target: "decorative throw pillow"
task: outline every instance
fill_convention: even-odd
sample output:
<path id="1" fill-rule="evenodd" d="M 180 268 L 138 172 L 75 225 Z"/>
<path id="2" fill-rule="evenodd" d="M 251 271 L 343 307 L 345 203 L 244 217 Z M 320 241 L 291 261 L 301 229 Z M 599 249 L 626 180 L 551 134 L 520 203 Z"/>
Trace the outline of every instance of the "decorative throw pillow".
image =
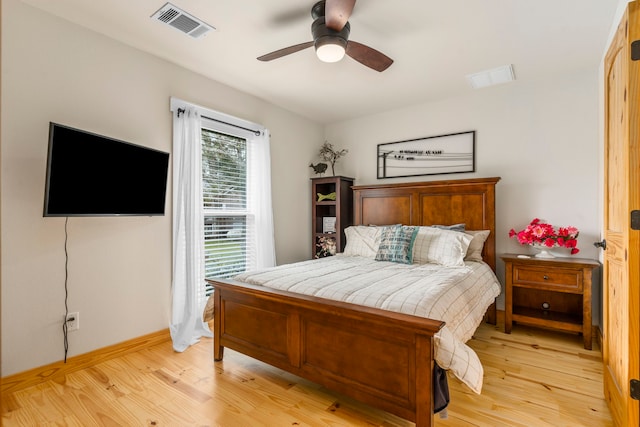
<path id="1" fill-rule="evenodd" d="M 379 261 L 388 261 L 400 263 L 411 264 L 412 260 L 412 250 L 414 241 L 418 231 L 418 227 L 410 226 L 392 226 L 388 227 L 383 227 L 380 243 L 375 259 Z"/>
<path id="2" fill-rule="evenodd" d="M 375 259 L 380 241 L 380 237 L 382 233 L 382 227 L 365 226 L 359 225 L 361 226 L 350 226 L 345 229 L 346 243 L 344 251 L 344 256 L 360 256 L 372 259 Z"/>
<path id="3" fill-rule="evenodd" d="M 464 265 L 464 258 L 470 243 L 472 239 L 471 235 L 460 232 L 432 227 L 419 227 L 413 250 L 413 263 L 418 264 L 430 263 L 448 266 L 460 266 Z"/>
<path id="4" fill-rule="evenodd" d="M 490 233 L 490 230 L 481 230 L 473 231 L 469 230 L 464 233 L 471 235 L 472 239 L 467 250 L 466 255 L 464 259 L 467 261 L 475 261 L 479 262 L 483 261 L 482 257 L 482 253 L 484 244 Z"/>

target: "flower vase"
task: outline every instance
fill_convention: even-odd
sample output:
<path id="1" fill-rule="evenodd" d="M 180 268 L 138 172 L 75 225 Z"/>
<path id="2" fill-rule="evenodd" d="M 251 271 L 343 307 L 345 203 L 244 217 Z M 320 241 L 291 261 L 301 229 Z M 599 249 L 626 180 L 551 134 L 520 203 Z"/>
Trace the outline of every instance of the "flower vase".
<path id="1" fill-rule="evenodd" d="M 566 247 L 554 246 L 548 250 L 551 254 L 558 258 L 562 258 L 571 257 L 571 248 Z"/>
<path id="2" fill-rule="evenodd" d="M 548 259 L 555 258 L 555 255 L 554 255 L 550 252 L 548 247 L 540 245 L 533 245 L 534 249 L 535 249 L 539 252 L 533 256 L 536 258 L 544 258 Z"/>

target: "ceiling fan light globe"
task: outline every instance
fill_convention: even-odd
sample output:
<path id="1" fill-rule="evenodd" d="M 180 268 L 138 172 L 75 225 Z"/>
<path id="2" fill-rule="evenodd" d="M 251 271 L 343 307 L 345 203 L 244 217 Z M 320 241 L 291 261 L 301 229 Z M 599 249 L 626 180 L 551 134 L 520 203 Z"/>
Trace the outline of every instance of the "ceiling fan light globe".
<path id="1" fill-rule="evenodd" d="M 342 44 L 332 43 L 326 43 L 320 45 L 316 44 L 316 54 L 319 59 L 324 62 L 331 63 L 340 61 L 344 57 L 345 53 L 345 48 Z"/>
<path id="2" fill-rule="evenodd" d="M 350 25 L 348 21 L 340 31 L 335 31 L 325 26 L 325 17 L 319 17 L 312 23 L 312 32 L 316 53 L 319 59 L 324 62 L 338 62 L 344 57 L 350 32 Z"/>

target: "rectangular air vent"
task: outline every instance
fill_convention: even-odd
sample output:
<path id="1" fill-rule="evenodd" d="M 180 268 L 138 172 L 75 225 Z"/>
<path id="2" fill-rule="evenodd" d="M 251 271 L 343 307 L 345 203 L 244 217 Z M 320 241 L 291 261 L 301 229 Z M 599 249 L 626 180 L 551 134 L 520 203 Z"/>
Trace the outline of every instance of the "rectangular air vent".
<path id="1" fill-rule="evenodd" d="M 200 38 L 210 31 L 215 30 L 215 28 L 211 26 L 180 9 L 170 3 L 166 3 L 163 7 L 153 14 L 151 18 L 168 25 L 194 38 Z"/>

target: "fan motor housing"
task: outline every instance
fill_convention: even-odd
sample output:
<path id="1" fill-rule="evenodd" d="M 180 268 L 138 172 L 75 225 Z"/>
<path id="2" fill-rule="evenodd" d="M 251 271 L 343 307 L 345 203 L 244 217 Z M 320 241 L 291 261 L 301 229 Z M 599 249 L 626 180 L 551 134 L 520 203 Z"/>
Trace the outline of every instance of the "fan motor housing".
<path id="1" fill-rule="evenodd" d="M 323 0 L 318 2 L 312 7 L 311 11 L 311 15 L 314 20 L 320 17 L 324 17 L 325 15 L 325 1 Z"/>
<path id="2" fill-rule="evenodd" d="M 324 17 L 319 17 L 312 23 L 312 32 L 314 43 L 316 49 L 325 44 L 339 44 L 346 49 L 350 32 L 350 24 L 347 22 L 341 31 L 337 31 L 327 28 L 326 26 Z"/>

